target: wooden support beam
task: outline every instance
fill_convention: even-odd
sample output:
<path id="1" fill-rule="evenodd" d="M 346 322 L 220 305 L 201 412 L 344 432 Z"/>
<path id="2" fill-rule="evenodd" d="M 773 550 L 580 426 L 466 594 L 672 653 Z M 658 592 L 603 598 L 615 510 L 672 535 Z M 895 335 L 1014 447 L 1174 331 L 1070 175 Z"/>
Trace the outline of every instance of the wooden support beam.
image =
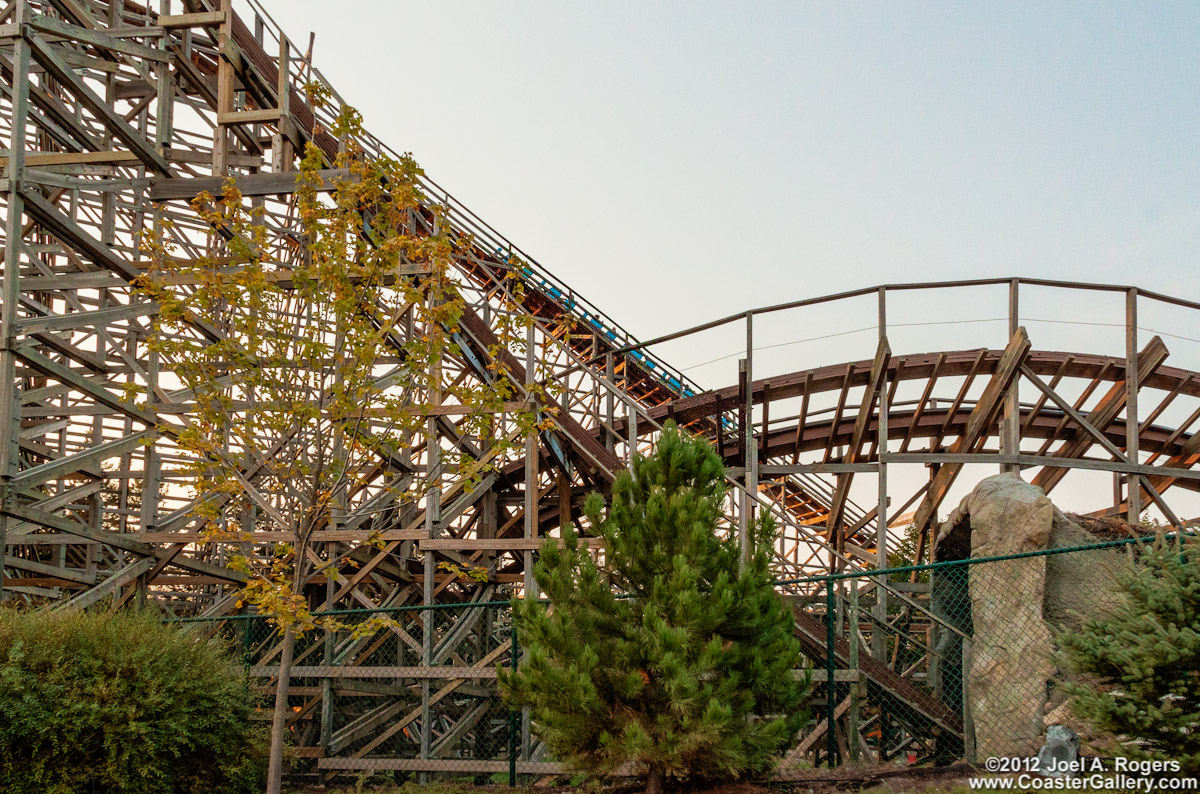
<path id="1" fill-rule="evenodd" d="M 971 452 L 985 432 L 993 423 L 1011 383 L 1017 376 L 1031 347 L 1025 328 L 1019 328 L 1007 347 L 983 392 L 969 416 L 964 430 L 951 447 L 951 453 L 964 453 Z M 923 531 L 930 523 L 962 468 L 962 464 L 944 464 L 934 476 L 927 492 L 913 520 L 918 532 Z"/>
<path id="2" fill-rule="evenodd" d="M 119 593 L 121 587 L 147 572 L 153 566 L 153 559 L 141 559 L 122 568 L 102 582 L 65 601 L 58 602 L 52 606 L 55 610 L 78 609 L 83 609 L 94 604 L 106 597 L 114 596 Z"/>
<path id="3" fill-rule="evenodd" d="M 107 102 L 84 83 L 76 74 L 74 70 L 55 53 L 53 47 L 37 35 L 32 35 L 28 38 L 36 60 L 93 113 L 104 121 L 105 125 L 123 143 L 138 156 L 147 167 L 160 174 L 169 174 L 168 162 L 147 140 L 125 122 Z"/>
<path id="4" fill-rule="evenodd" d="M 1124 378 L 1113 384 L 1086 417 L 1089 424 L 1100 431 L 1106 430 L 1125 407 L 1129 391 Z M 1136 382 L 1141 386 L 1154 374 L 1167 358 L 1168 350 L 1160 337 L 1154 336 L 1138 356 Z M 1081 433 L 1063 443 L 1054 453 L 1056 457 L 1065 458 L 1081 457 L 1096 441 L 1086 433 Z M 1048 493 L 1058 484 L 1067 473 L 1066 469 L 1057 468 L 1043 470 L 1031 481 Z"/>
<path id="5" fill-rule="evenodd" d="M 123 455 L 152 441 L 157 435 L 155 431 L 149 430 L 130 436 L 99 444 L 89 448 L 22 471 L 9 480 L 11 487 L 18 490 L 40 486 L 48 482 L 96 465 L 102 461 Z"/>
<path id="6" fill-rule="evenodd" d="M 1132 460 L 1102 433 L 1075 410 L 1073 406 L 1044 383 L 1026 366 L 1022 364 L 1022 374 L 1054 401 L 1078 425 L 1118 460 L 1136 465 L 1136 461 Z M 1174 526 L 1179 526 L 1180 522 L 1171 509 L 1151 483 L 1142 483 L 1144 489 L 1155 502 Z M 1131 473 L 1130 482 L 1136 482 L 1140 479 L 1136 473 Z"/>
<path id="7" fill-rule="evenodd" d="M 148 198 L 153 201 L 185 200 L 189 202 L 205 192 L 214 196 L 221 196 L 228 177 L 207 177 L 185 178 L 163 177 L 151 180 Z M 302 172 L 295 171 L 280 173 L 246 174 L 232 177 L 241 195 L 250 197 L 292 194 L 299 190 Z M 318 190 L 324 192 L 336 190 L 338 183 L 350 180 L 353 176 L 348 168 L 318 170 L 315 175 L 320 179 Z"/>
<path id="8" fill-rule="evenodd" d="M 110 53 L 124 55 L 139 59 L 160 62 L 169 62 L 169 56 L 160 50 L 110 35 L 106 32 L 75 25 L 43 15 L 33 15 L 28 23 L 30 28 L 51 37 L 56 37 L 80 42 Z"/>
<path id="9" fill-rule="evenodd" d="M 891 356 L 891 350 L 885 335 L 879 339 L 869 378 L 857 413 L 848 452 L 843 461 L 852 465 L 857 463 L 866 437 L 866 431 L 884 379 Z M 853 475 L 852 471 L 838 475 L 837 482 L 827 522 L 827 531 L 831 540 L 836 540 L 836 531 L 840 526 Z"/>
<path id="10" fill-rule="evenodd" d="M 225 11 L 212 11 L 208 12 L 189 13 L 173 15 L 162 15 L 158 17 L 157 22 L 158 26 L 167 29 L 194 27 L 205 27 L 218 26 L 224 23 L 227 17 Z"/>
<path id="11" fill-rule="evenodd" d="M 30 571 L 66 581 L 91 585 L 96 583 L 97 578 L 95 573 L 73 568 L 51 565 L 11 555 L 4 555 L 3 564 L 7 567 Z"/>
<path id="12" fill-rule="evenodd" d="M 561 545 L 561 538 L 536 537 L 526 538 L 447 538 L 423 539 L 419 541 L 419 547 L 422 551 L 429 550 L 447 550 L 464 551 L 485 550 L 508 551 L 537 551 L 547 540 L 556 541 Z M 582 548 L 602 548 L 603 538 L 580 537 L 578 541 Z"/>
<path id="13" fill-rule="evenodd" d="M 125 151 L 92 151 L 88 152 L 28 152 L 25 156 L 26 165 L 30 167 L 40 167 L 74 165 L 95 165 L 141 163 L 141 159 L 136 153 Z M 0 157 L 0 167 L 6 167 L 9 161 L 9 157 Z"/>

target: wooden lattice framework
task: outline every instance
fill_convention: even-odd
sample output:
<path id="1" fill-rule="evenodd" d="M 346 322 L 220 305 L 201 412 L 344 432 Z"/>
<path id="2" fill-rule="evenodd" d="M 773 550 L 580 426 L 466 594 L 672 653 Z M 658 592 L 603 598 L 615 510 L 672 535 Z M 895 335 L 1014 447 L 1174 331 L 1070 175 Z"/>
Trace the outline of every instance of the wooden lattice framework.
<path id="1" fill-rule="evenodd" d="M 539 407 L 555 422 L 468 491 L 446 479 L 420 504 L 392 504 L 386 482 L 414 471 L 437 471 L 438 450 L 454 445 L 487 457 L 487 443 L 461 430 L 461 407 L 440 399 L 405 458 L 380 461 L 379 484 L 353 496 L 336 522 L 314 537 L 318 557 L 352 550 L 340 579 L 312 579 L 309 597 L 321 608 L 356 608 L 477 601 L 502 597 L 505 587 L 528 586 L 533 550 L 575 512 L 588 491 L 604 491 L 634 450 L 650 444 L 666 418 L 713 439 L 730 465 L 729 530 L 740 531 L 754 510 L 773 510 L 784 525 L 777 556 L 781 578 L 797 578 L 844 566 L 872 567 L 886 558 L 888 517 L 910 511 L 917 528 L 932 528 L 961 467 L 974 462 L 1033 472 L 1034 482 L 1049 490 L 1073 469 L 1107 471 L 1117 479 L 1111 514 L 1136 515 L 1150 503 L 1178 525 L 1167 495 L 1174 489 L 1200 490 L 1200 373 L 1168 368 L 1163 340 L 1137 338 L 1138 301 L 1157 300 L 1200 311 L 1198 304 L 1128 288 L 1013 279 L 955 284 L 889 286 L 735 315 L 747 328 L 747 353 L 735 385 L 703 393 L 595 307 L 524 255 L 514 268 L 515 246 L 428 179 L 423 189 L 472 245 L 453 264 L 469 307 L 458 342 L 464 354 L 444 363 L 444 383 L 484 377 L 489 346 L 510 307 L 532 320 L 524 349 L 503 354 L 519 399 L 538 403 L 528 384 L 553 382 L 560 397 Z M 0 192 L 4 216 L 0 376 L 0 592 L 4 599 L 81 606 L 151 601 L 176 614 L 218 616 L 234 611 L 240 575 L 224 567 L 221 549 L 200 544 L 179 469 L 184 459 L 164 429 L 186 414 L 187 395 L 171 391 L 170 364 L 147 349 L 148 319 L 157 309 L 129 286 L 148 266 L 137 236 L 158 218 L 173 221 L 180 256 L 200 257 L 219 241 L 187 203 L 234 176 L 246 201 L 263 208 L 274 260 L 284 268 L 294 252 L 296 155 L 342 101 L 314 110 L 299 87 L 324 78 L 256 4 L 217 0 L 158 0 L 156 7 L 98 0 L 13 0 L 0 9 L 0 137 L 7 141 Z M 875 358 L 757 380 L 753 376 L 752 323 L 763 313 L 877 293 L 879 344 Z M 903 289 L 959 288 L 984 283 L 1007 285 L 1011 299 L 1007 348 L 894 354 L 887 340 L 887 296 Z M 1019 321 L 1018 296 L 1022 284 L 1117 291 L 1126 295 L 1127 349 L 1123 357 L 1036 351 Z M 928 481 L 895 509 L 888 501 L 888 469 L 896 466 L 929 467 Z M 488 569 L 486 583 L 438 570 L 439 560 Z M 862 509 L 849 495 L 869 477 L 879 498 Z M 1165 410 L 1190 403 L 1185 420 L 1170 427 L 1157 424 Z M 264 556 L 281 537 L 263 535 L 246 546 Z M 156 398 L 140 407 L 125 399 L 129 385 Z M 320 131 L 314 141 L 332 157 L 340 142 Z M 920 386 L 920 400 L 896 400 L 900 384 Z M 423 708 L 428 715 L 431 678 L 448 677 L 444 669 L 424 676 Z M 388 150 L 366 134 L 358 142 L 369 155 Z M 1035 402 L 1020 402 L 1021 381 L 1037 389 Z M 1139 407 L 1139 393 L 1148 389 L 1162 396 Z M 383 533 L 383 549 L 365 543 L 371 532 Z M 413 231 L 427 230 L 430 218 L 416 215 Z M 514 277 L 525 285 L 521 296 L 510 294 Z M 427 631 L 423 658 L 434 658 Z M 822 397 L 834 408 L 810 409 Z"/>

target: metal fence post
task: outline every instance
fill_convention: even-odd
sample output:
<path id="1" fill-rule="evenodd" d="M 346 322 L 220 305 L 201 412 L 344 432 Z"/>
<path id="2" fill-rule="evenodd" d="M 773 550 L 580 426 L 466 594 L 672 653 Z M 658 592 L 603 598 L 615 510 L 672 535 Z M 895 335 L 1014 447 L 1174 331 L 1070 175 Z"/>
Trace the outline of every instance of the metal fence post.
<path id="1" fill-rule="evenodd" d="M 962 644 L 961 662 L 962 670 L 961 680 L 962 694 L 962 711 L 964 758 L 969 763 L 976 763 L 976 749 L 974 732 L 973 715 L 970 694 L 970 669 L 973 651 L 971 639 L 963 639 Z"/>
<path id="2" fill-rule="evenodd" d="M 509 719 L 509 787 L 515 787 L 517 783 L 517 773 L 516 768 L 518 748 L 519 714 L 517 710 L 510 708 Z M 511 670 L 516 671 L 518 663 L 519 649 L 517 630 L 514 624 L 511 630 L 510 657 Z"/>

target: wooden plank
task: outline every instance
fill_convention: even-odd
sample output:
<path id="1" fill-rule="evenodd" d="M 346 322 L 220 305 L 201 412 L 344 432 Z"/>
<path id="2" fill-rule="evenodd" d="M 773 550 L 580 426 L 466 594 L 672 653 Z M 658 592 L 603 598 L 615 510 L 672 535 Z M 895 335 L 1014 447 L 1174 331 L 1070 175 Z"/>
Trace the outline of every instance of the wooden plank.
<path id="1" fill-rule="evenodd" d="M 230 112 L 218 114 L 218 124 L 248 124 L 272 122 L 277 122 L 281 116 L 281 110 L 277 108 L 263 108 Z"/>
<path id="2" fill-rule="evenodd" d="M 778 766 L 789 767 L 796 766 L 804 760 L 804 756 L 819 739 L 823 737 L 828 729 L 828 718 L 824 718 L 818 724 L 813 731 L 801 739 L 797 746 L 787 753 Z M 843 716 L 849 708 L 852 699 L 848 697 L 836 706 L 834 716 L 835 720 Z"/>
<path id="3" fill-rule="evenodd" d="M 42 316 L 22 319 L 17 324 L 21 333 L 30 334 L 48 331 L 74 330 L 82 327 L 93 326 L 101 327 L 157 313 L 160 307 L 156 302 L 144 301 L 125 306 L 91 311 L 82 311 Z"/>
<path id="4" fill-rule="evenodd" d="M 507 773 L 510 767 L 509 761 L 461 760 L 438 758 L 425 759 L 413 758 L 385 758 L 369 757 L 365 758 L 327 757 L 318 759 L 318 767 L 322 769 L 341 770 L 389 770 L 443 772 L 461 774 L 488 774 Z M 532 761 L 517 760 L 516 765 L 517 774 L 561 774 L 569 771 L 558 762 Z"/>
<path id="5" fill-rule="evenodd" d="M 551 538 L 543 537 L 525 538 L 496 538 L 492 539 L 476 538 L 424 538 L 419 541 L 419 549 L 424 550 L 454 550 L 463 551 L 486 550 L 539 550 L 546 540 L 557 540 L 561 546 L 561 538 Z M 579 545 L 586 548 L 601 548 L 604 542 L 602 538 L 579 538 Z"/>
<path id="6" fill-rule="evenodd" d="M 962 717 L 932 695 L 870 655 L 859 655 L 859 668 L 870 684 L 905 702 L 911 710 L 954 734 L 961 735 L 962 727 Z M 822 619 L 794 608 L 795 634 L 814 661 L 823 663 L 826 655 L 826 628 Z M 836 637 L 833 649 L 839 664 L 847 664 L 849 656 L 849 644 L 844 638 Z"/>
<path id="7" fill-rule="evenodd" d="M 96 541 L 117 548 L 160 560 L 167 555 L 167 551 L 134 539 L 132 535 L 97 529 L 68 518 L 25 507 L 6 505 L 2 510 L 4 514 L 35 525 L 47 527 Z M 218 565 L 184 557 L 169 560 L 172 565 L 206 575 L 217 577 L 225 581 L 240 583 L 247 581 L 246 575 Z"/>
<path id="8" fill-rule="evenodd" d="M 989 452 L 971 453 L 888 453 L 883 461 L 893 463 L 943 463 L 966 464 L 1016 464 L 1024 468 L 1036 467 L 1073 468 L 1088 470 L 1138 474 L 1144 476 L 1194 480 L 1200 480 L 1200 470 L 1142 464 L 1136 465 L 1123 460 L 1101 460 L 1089 458 L 1069 458 L 1029 454 L 1007 455 Z M 1192 463 L 1200 462 L 1200 441 L 1193 456 Z"/>
<path id="9" fill-rule="evenodd" d="M 313 532 L 310 537 L 311 542 L 365 542 L 374 538 L 385 541 L 413 540 L 425 536 L 422 530 L 386 530 L 374 533 L 367 530 L 325 530 Z M 130 535 L 146 543 L 197 543 L 203 541 L 208 533 L 196 532 L 151 532 L 134 533 Z M 220 543 L 294 543 L 297 539 L 295 532 L 254 531 L 245 536 L 237 536 L 221 537 Z"/>
<path id="10" fill-rule="evenodd" d="M 290 675 L 294 678 L 367 679 L 396 679 L 445 680 L 454 679 L 493 680 L 498 676 L 495 667 L 460 666 L 381 666 L 297 665 L 292 667 Z M 279 674 L 279 666 L 252 666 L 249 670 L 250 676 L 276 678 Z"/>
<path id="11" fill-rule="evenodd" d="M 97 578 L 95 573 L 89 573 L 83 570 L 52 565 L 26 559 L 12 555 L 4 555 L 4 565 L 7 567 L 20 569 L 42 574 L 58 579 L 89 585 L 96 583 Z"/>
<path id="12" fill-rule="evenodd" d="M 37 371 L 53 378 L 79 392 L 87 395 L 117 412 L 123 414 L 143 423 L 149 427 L 154 427 L 159 423 L 156 416 L 124 400 L 91 380 L 84 377 L 75 371 L 44 356 L 29 347 L 18 348 L 17 354 Z"/>
<path id="13" fill-rule="evenodd" d="M 420 717 L 422 712 L 422 707 L 418 706 L 400 719 L 393 722 L 381 733 L 365 745 L 354 752 L 355 758 L 361 758 L 369 753 L 392 736 Z M 507 640 L 491 651 L 473 666 L 480 668 L 491 668 L 496 662 L 511 646 L 511 640 Z M 428 698 L 428 706 L 433 706 L 460 687 L 467 680 L 459 678 L 449 682 L 435 693 Z M 395 708 L 392 714 L 398 714 L 402 708 Z"/>
<path id="14" fill-rule="evenodd" d="M 151 180 L 147 198 L 153 201 L 192 200 L 204 192 L 214 196 L 222 195 L 226 179 L 221 177 L 199 177 L 193 178 L 163 177 Z M 242 196 L 262 196 L 294 193 L 300 189 L 299 182 L 303 172 L 291 172 L 239 175 L 233 179 Z M 320 180 L 319 191 L 326 192 L 334 190 L 338 182 L 352 179 L 350 169 L 322 169 L 315 173 Z"/>
<path id="15" fill-rule="evenodd" d="M 30 167 L 47 166 L 80 165 L 135 163 L 140 163 L 141 159 L 134 152 L 124 151 L 91 151 L 87 152 L 26 152 L 25 157 L 26 165 Z M 0 157 L 0 167 L 8 166 L 9 157 Z"/>
<path id="16" fill-rule="evenodd" d="M 96 445 L 92 447 L 22 471 L 9 480 L 10 487 L 18 490 L 38 486 L 106 460 L 125 454 L 141 446 L 146 442 L 152 442 L 157 435 L 155 431 L 151 430 Z"/>
<path id="17" fill-rule="evenodd" d="M 163 63 L 169 62 L 170 56 L 162 50 L 111 36 L 105 31 L 90 29 L 42 15 L 32 15 L 28 23 L 30 28 L 54 37 L 59 37 L 88 44 L 111 53 L 117 53 L 135 58 Z"/>
<path id="18" fill-rule="evenodd" d="M 190 13 L 171 15 L 160 15 L 157 20 L 157 25 L 165 29 L 222 25 L 225 21 L 226 15 L 224 11 L 211 11 L 207 12 Z"/>

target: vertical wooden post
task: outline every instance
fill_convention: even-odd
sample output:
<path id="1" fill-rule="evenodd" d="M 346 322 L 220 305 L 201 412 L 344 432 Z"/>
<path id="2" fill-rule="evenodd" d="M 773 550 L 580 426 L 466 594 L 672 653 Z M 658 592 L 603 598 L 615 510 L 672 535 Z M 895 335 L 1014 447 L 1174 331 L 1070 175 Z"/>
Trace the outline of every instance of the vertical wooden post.
<path id="1" fill-rule="evenodd" d="M 539 496 L 539 484 L 538 457 L 540 449 L 538 434 L 536 429 L 526 438 L 525 462 L 524 537 L 528 539 L 536 538 L 538 530 Z M 536 381 L 535 374 L 536 359 L 535 354 L 535 327 L 530 323 L 526 332 L 525 369 L 525 383 L 528 394 L 532 400 L 532 394 L 529 390 Z M 537 584 L 533 574 L 533 551 L 527 548 L 523 552 L 524 598 L 538 598 Z M 521 717 L 521 756 L 523 760 L 529 760 L 531 745 L 529 708 L 524 708 Z"/>
<path id="2" fill-rule="evenodd" d="M 1139 448 L 1138 403 L 1139 379 L 1137 309 L 1138 288 L 1130 288 L 1126 294 L 1126 371 L 1125 375 L 1126 395 L 1126 454 L 1130 461 L 1136 465 L 1140 463 Z M 1131 472 L 1126 478 L 1128 507 L 1127 519 L 1129 523 L 1138 523 L 1141 512 L 1141 477 Z"/>
<path id="3" fill-rule="evenodd" d="M 636 402 L 631 398 L 627 401 L 627 444 L 628 466 L 632 470 L 635 455 L 637 454 L 638 434 L 638 422 Z"/>
<path id="4" fill-rule="evenodd" d="M 6 504 L 9 497 L 7 481 L 16 474 L 19 460 L 18 443 L 20 423 L 20 389 L 16 376 L 15 350 L 17 341 L 24 203 L 22 191 L 25 164 L 26 130 L 29 101 L 30 45 L 23 36 L 14 39 L 13 84 L 11 88 L 11 125 L 9 155 L 6 177 L 8 181 L 4 266 L 0 288 L 3 301 L 0 311 L 0 431 L 0 504 Z M 4 599 L 4 579 L 3 552 L 5 548 L 8 518 L 0 512 L 0 602 Z M 19 0 L 12 19 L 18 30 L 29 20 L 29 8 L 26 0 Z"/>
<path id="5" fill-rule="evenodd" d="M 160 153 L 167 157 L 173 129 L 173 99 L 174 93 L 169 62 L 159 63 L 156 72 L 156 94 L 156 145 Z M 170 0 L 159 0 L 159 16 L 169 14 L 170 8 Z M 166 52 L 170 36 L 165 35 L 159 38 L 159 49 Z"/>
<path id="6" fill-rule="evenodd" d="M 231 0 L 220 0 L 220 10 L 225 14 L 219 30 L 219 46 L 220 54 L 217 60 L 217 120 L 214 129 L 212 162 L 213 176 L 222 177 L 227 176 L 229 164 L 229 129 L 222 119 L 233 111 L 235 88 L 235 76 L 233 66 L 225 55 L 234 48 L 232 32 L 234 14 Z"/>
<path id="7" fill-rule="evenodd" d="M 440 478 L 440 445 L 437 416 L 431 414 L 426 421 L 426 475 L 425 536 L 433 540 L 440 532 L 440 503 L 441 499 Z M 429 667 L 433 665 L 434 625 L 437 613 L 432 609 L 435 599 L 436 554 L 431 548 L 424 552 L 423 567 L 422 655 L 422 665 Z M 432 737 L 431 682 L 426 677 L 421 683 L 421 716 L 420 757 L 425 760 L 429 757 Z M 441 363 L 440 352 L 431 363 L 431 375 L 429 401 L 430 405 L 439 405 L 441 400 Z M 433 233 L 438 234 L 436 219 Z"/>
<path id="8" fill-rule="evenodd" d="M 848 627 L 848 641 L 849 645 L 848 660 L 849 669 L 857 676 L 859 675 L 859 601 L 859 581 L 855 579 L 846 581 L 849 586 Z M 850 706 L 847 725 L 847 739 L 850 761 L 859 760 L 859 727 L 860 723 L 859 680 L 850 681 Z"/>
<path id="9" fill-rule="evenodd" d="M 294 125 L 290 112 L 290 42 L 280 31 L 277 90 L 277 99 L 280 112 L 280 118 L 276 133 L 272 137 L 272 168 L 276 173 L 290 172 L 294 155 L 292 140 Z"/>
<path id="10" fill-rule="evenodd" d="M 750 555 L 750 535 L 758 484 L 758 456 L 756 438 L 753 428 L 753 312 L 746 312 L 746 354 L 742 373 L 744 393 L 744 418 L 743 434 L 745 469 L 745 490 L 742 496 L 742 508 L 739 520 L 739 540 L 740 562 L 743 567 L 748 563 Z"/>
<path id="11" fill-rule="evenodd" d="M 614 435 L 611 430 L 615 421 L 615 400 L 613 390 L 615 386 L 615 368 L 613 355 L 609 352 L 605 357 L 605 375 L 610 384 L 605 394 L 605 411 L 606 429 L 603 434 L 605 447 L 609 452 L 613 452 L 615 445 Z"/>
<path id="12" fill-rule="evenodd" d="M 557 479 L 559 502 L 559 517 L 560 529 L 565 530 L 567 525 L 571 523 L 571 482 L 569 477 L 564 473 L 560 473 Z"/>
<path id="13" fill-rule="evenodd" d="M 525 482 L 523 536 L 528 540 L 536 537 L 538 530 L 538 511 L 539 479 L 538 468 L 539 442 L 536 428 L 526 437 L 525 460 Z M 534 325 L 527 327 L 525 359 L 525 385 L 528 390 L 535 382 L 535 340 Z M 537 598 L 537 586 L 533 574 L 533 551 L 526 548 L 523 552 L 525 598 Z"/>
<path id="14" fill-rule="evenodd" d="M 1006 392 L 1004 400 L 1004 410 L 1001 427 L 1000 450 L 1002 455 L 1017 455 L 1020 451 L 1020 437 L 1019 376 L 1012 380 Z M 1016 336 L 1020 327 L 1019 314 L 1019 279 L 1013 278 L 1009 283 L 1008 316 L 1008 341 L 1010 344 Z M 1015 463 L 1001 463 L 1001 472 L 1019 473 L 1020 467 Z"/>
<path id="15" fill-rule="evenodd" d="M 888 425 L 890 405 L 886 368 L 879 388 L 877 434 L 878 466 L 878 485 L 876 547 L 876 566 L 880 569 L 888 567 L 888 514 L 889 502 L 887 492 L 888 485 L 886 456 L 889 430 Z M 879 577 L 874 589 L 876 600 L 873 609 L 874 623 L 871 634 L 873 656 L 882 661 L 886 654 L 886 634 L 881 627 L 887 622 L 887 593 L 883 586 L 885 577 Z M 886 287 L 880 287 L 878 291 L 878 330 L 879 342 L 887 336 Z"/>
<path id="16" fill-rule="evenodd" d="M 831 574 L 826 580 L 825 604 L 826 608 L 825 620 L 826 636 L 825 662 L 826 684 L 826 718 L 827 764 L 832 768 L 837 762 L 838 751 L 836 739 L 836 698 L 835 669 L 836 665 L 835 652 L 835 606 L 834 580 Z"/>

